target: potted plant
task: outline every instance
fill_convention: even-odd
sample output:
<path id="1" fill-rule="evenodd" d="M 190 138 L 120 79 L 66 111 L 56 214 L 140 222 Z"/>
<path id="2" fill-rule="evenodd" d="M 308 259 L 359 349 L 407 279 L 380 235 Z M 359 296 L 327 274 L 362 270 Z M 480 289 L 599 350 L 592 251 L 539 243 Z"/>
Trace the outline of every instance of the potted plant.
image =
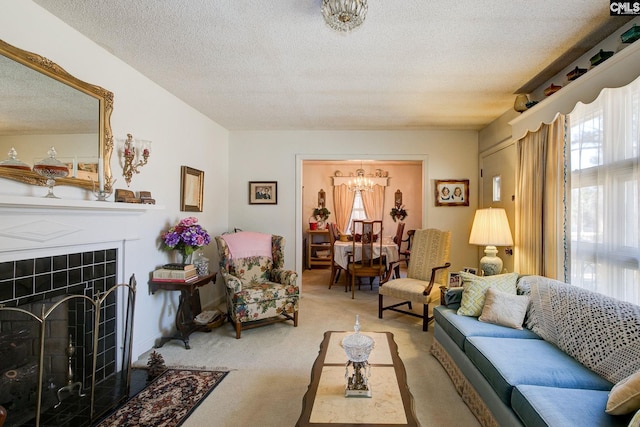
<path id="1" fill-rule="evenodd" d="M 391 209 L 390 214 L 390 215 L 395 223 L 398 220 L 402 221 L 409 215 L 403 205 L 401 206 L 396 206 Z"/>

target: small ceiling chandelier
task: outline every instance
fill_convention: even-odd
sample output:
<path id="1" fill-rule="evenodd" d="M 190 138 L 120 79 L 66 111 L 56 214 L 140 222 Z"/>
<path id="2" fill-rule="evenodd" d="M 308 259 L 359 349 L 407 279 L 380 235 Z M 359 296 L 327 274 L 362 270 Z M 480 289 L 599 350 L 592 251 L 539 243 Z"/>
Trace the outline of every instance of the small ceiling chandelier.
<path id="1" fill-rule="evenodd" d="M 361 25 L 364 21 L 368 9 L 367 0 L 323 0 L 322 7 L 322 13 L 325 20 L 328 25 L 335 30 L 346 32 L 350 31 Z"/>
<path id="2" fill-rule="evenodd" d="M 373 191 L 374 182 L 370 179 L 366 178 L 364 169 L 360 168 L 356 170 L 356 176 L 354 180 L 349 179 L 347 186 L 348 186 L 348 190 L 353 191 L 357 191 L 362 192 L 364 191 L 369 192 Z"/>

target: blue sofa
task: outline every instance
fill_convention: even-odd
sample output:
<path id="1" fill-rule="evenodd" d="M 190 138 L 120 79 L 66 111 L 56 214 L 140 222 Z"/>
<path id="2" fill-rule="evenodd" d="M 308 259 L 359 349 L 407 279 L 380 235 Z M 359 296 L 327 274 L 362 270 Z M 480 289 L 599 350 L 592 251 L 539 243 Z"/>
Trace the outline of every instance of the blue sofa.
<path id="1" fill-rule="evenodd" d="M 455 302 L 434 308 L 435 323 L 434 340 L 431 352 L 440 362 L 451 378 L 458 392 L 483 426 L 627 426 L 633 415 L 610 415 L 605 412 L 610 389 L 621 379 L 640 370 L 640 340 L 624 338 L 633 335 L 640 336 L 640 307 L 625 303 L 554 280 L 538 276 L 523 276 L 518 279 L 517 293 L 531 295 L 523 330 L 479 321 L 477 317 L 457 315 L 458 299 L 455 291 L 447 293 L 446 298 Z M 612 360 L 604 360 L 608 354 L 612 354 Z"/>

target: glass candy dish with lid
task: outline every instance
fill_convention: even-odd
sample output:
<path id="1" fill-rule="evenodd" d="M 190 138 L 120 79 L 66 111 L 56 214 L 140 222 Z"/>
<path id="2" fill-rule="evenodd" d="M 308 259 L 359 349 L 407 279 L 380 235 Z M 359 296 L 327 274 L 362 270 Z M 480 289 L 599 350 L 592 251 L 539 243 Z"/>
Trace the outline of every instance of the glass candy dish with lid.
<path id="1" fill-rule="evenodd" d="M 61 162 L 56 157 L 57 153 L 53 145 L 48 152 L 49 157 L 48 157 L 37 163 L 33 167 L 33 171 L 47 179 L 46 183 L 48 187 L 48 193 L 43 197 L 48 198 L 59 198 L 53 194 L 53 188 L 55 185 L 55 179 L 66 177 L 69 173 L 68 167 Z"/>
<path id="2" fill-rule="evenodd" d="M 354 327 L 355 333 L 343 338 L 341 344 L 347 356 L 348 360 L 345 369 L 346 388 L 345 389 L 345 397 L 371 397 L 371 390 L 368 379 L 371 374 L 370 367 L 368 360 L 370 354 L 374 347 L 375 341 L 370 337 L 366 335 L 360 334 L 360 330 L 359 315 L 356 315 L 356 321 Z M 349 370 L 352 366 L 352 372 Z"/>
<path id="3" fill-rule="evenodd" d="M 8 153 L 8 158 L 0 162 L 0 167 L 10 168 L 13 169 L 30 171 L 31 167 L 27 164 L 21 161 L 17 157 L 17 152 L 13 146 Z"/>

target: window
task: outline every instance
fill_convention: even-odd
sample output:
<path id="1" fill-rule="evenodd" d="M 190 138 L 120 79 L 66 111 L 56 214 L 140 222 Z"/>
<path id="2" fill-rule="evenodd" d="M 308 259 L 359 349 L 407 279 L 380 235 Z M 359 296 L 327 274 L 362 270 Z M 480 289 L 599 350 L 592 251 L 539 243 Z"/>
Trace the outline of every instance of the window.
<path id="1" fill-rule="evenodd" d="M 591 105 L 578 104 L 569 117 L 570 213 L 570 240 L 571 250 L 570 283 L 640 305 L 639 183 L 640 107 L 640 79 L 626 87 L 618 89 L 606 89 Z"/>
<path id="2" fill-rule="evenodd" d="M 354 220 L 362 220 L 367 219 L 365 212 L 364 205 L 362 199 L 361 192 L 356 190 L 354 197 L 354 201 L 349 221 L 349 225 L 347 230 L 347 234 L 352 232 L 352 225 Z"/>

